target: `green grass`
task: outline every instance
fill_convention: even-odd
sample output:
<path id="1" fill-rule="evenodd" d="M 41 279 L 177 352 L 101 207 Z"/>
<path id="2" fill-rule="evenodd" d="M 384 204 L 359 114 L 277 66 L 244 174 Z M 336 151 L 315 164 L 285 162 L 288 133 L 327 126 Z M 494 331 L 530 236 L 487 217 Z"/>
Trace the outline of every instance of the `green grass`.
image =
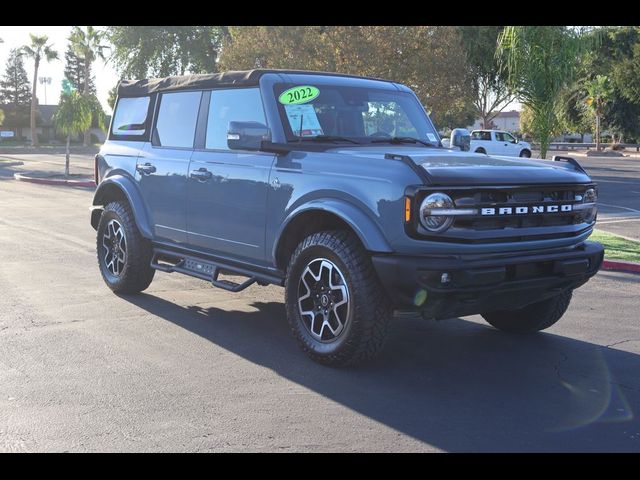
<path id="1" fill-rule="evenodd" d="M 610 233 L 599 230 L 595 230 L 589 239 L 602 243 L 605 249 L 605 259 L 610 260 L 617 260 L 631 262 L 640 263 L 640 242 L 632 241 Z"/>

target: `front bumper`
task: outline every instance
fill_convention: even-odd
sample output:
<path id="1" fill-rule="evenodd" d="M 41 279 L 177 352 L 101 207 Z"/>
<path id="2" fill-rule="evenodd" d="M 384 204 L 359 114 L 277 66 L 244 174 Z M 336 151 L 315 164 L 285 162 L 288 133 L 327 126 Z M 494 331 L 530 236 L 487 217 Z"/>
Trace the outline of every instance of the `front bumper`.
<path id="1" fill-rule="evenodd" d="M 396 308 L 422 311 L 424 315 L 438 319 L 476 314 L 496 310 L 519 308 L 556 295 L 568 289 L 574 289 L 586 283 L 600 268 L 604 255 L 604 247 L 596 242 L 588 241 L 567 250 L 530 253 L 526 252 L 503 254 L 431 256 L 375 255 L 371 258 L 379 278 Z"/>

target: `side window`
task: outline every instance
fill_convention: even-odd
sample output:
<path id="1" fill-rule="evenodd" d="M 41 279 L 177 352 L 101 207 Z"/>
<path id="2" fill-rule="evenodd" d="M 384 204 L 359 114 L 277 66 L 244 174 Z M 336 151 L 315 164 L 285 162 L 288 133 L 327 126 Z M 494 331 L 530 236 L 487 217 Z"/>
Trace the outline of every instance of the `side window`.
<path id="1" fill-rule="evenodd" d="M 489 132 L 482 131 L 472 132 L 472 138 L 475 140 L 491 141 L 491 133 Z"/>
<path id="2" fill-rule="evenodd" d="M 146 133 L 145 129 L 150 99 L 150 97 L 146 96 L 145 97 L 127 98 L 119 98 L 114 114 L 112 132 L 113 136 L 142 136 Z"/>
<path id="3" fill-rule="evenodd" d="M 505 141 L 512 143 L 516 143 L 516 141 L 514 137 L 510 134 L 508 133 L 504 133 L 504 137 Z"/>
<path id="4" fill-rule="evenodd" d="M 228 150 L 227 137 L 228 125 L 230 121 L 254 121 L 262 124 L 266 124 L 265 116 L 259 89 L 255 88 L 245 89 L 213 90 L 211 95 L 207 126 L 205 147 L 208 149 L 217 149 Z"/>
<path id="5" fill-rule="evenodd" d="M 156 140 L 159 145 L 165 147 L 193 148 L 195 132 L 202 92 L 180 92 L 174 93 L 161 94 L 160 104 L 156 126 Z"/>

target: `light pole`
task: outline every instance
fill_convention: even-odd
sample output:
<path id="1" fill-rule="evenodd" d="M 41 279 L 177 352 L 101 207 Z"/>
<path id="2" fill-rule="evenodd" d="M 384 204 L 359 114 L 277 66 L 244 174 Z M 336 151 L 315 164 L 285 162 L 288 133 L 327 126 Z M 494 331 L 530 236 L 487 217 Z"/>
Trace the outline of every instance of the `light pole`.
<path id="1" fill-rule="evenodd" d="M 47 104 L 46 95 L 46 85 L 51 83 L 52 78 L 50 77 L 39 77 L 39 82 L 40 84 L 44 84 L 45 105 Z"/>

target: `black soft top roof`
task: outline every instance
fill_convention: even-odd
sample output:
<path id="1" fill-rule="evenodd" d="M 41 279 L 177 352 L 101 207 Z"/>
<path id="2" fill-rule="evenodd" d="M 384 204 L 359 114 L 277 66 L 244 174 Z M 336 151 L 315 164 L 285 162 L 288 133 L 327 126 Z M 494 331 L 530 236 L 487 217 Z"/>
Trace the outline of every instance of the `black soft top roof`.
<path id="1" fill-rule="evenodd" d="M 365 77 L 327 72 L 296 70 L 258 69 L 241 71 L 231 71 L 213 74 L 198 74 L 136 80 L 122 80 L 118 85 L 118 96 L 125 97 L 134 97 L 159 92 L 194 89 L 203 89 L 221 87 L 234 87 L 257 86 L 262 75 L 270 73 L 293 74 L 304 74 L 360 78 L 382 81 L 388 81 L 377 78 Z"/>

